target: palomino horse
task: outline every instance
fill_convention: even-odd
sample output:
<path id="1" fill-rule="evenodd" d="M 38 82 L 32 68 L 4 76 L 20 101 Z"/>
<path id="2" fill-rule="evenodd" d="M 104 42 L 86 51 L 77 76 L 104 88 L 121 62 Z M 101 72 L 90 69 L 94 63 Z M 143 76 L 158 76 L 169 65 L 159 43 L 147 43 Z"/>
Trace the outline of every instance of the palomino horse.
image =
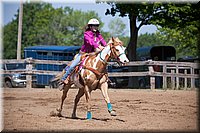
<path id="1" fill-rule="evenodd" d="M 110 99 L 108 95 L 108 85 L 107 80 L 108 82 L 108 77 L 106 69 L 108 61 L 112 58 L 122 65 L 129 62 L 128 58 L 127 58 L 125 53 L 125 49 L 122 45 L 122 42 L 117 38 L 111 38 L 108 43 L 107 45 L 101 52 L 87 56 L 86 57 L 82 63 L 82 69 L 79 70 L 79 72 L 75 72 L 71 74 L 69 83 L 64 85 L 63 88 L 63 93 L 61 99 L 62 99 L 60 107 L 57 110 L 60 116 L 61 115 L 62 107 L 63 107 L 63 103 L 67 95 L 68 91 L 72 84 L 75 84 L 79 89 L 78 94 L 77 94 L 74 102 L 74 106 L 72 116 L 72 118 L 76 118 L 76 113 L 77 105 L 81 97 L 85 94 L 86 98 L 87 108 L 87 119 L 91 119 L 92 118 L 90 101 L 91 99 L 91 91 L 96 89 L 98 88 L 100 89 L 105 100 L 107 104 L 108 112 L 112 115 L 110 116 L 114 116 L 116 115 L 114 111 L 112 110 L 112 106 L 110 102 Z"/>

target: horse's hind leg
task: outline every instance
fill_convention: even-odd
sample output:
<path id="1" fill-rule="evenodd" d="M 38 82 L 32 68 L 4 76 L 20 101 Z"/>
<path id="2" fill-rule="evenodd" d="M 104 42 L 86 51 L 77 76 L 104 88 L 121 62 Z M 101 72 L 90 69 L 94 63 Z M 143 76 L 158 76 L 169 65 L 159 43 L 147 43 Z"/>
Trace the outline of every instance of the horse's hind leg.
<path id="1" fill-rule="evenodd" d="M 64 101 L 66 99 L 68 91 L 70 87 L 70 85 L 64 85 L 63 90 L 63 95 L 62 93 L 61 101 L 60 108 L 59 108 L 56 110 L 60 113 L 58 114 L 61 115 L 61 113 Z"/>
<path id="2" fill-rule="evenodd" d="M 73 109 L 72 118 L 76 118 L 76 113 L 77 105 L 80 99 L 84 94 L 84 89 L 83 88 L 79 88 L 79 90 L 74 101 L 74 108 Z"/>
<path id="3" fill-rule="evenodd" d="M 90 99 L 91 101 L 91 89 L 90 91 L 87 85 L 86 85 L 84 89 L 86 99 L 87 107 L 87 118 L 88 120 L 92 119 L 91 108 Z"/>
<path id="4" fill-rule="evenodd" d="M 107 105 L 108 111 L 109 112 L 111 116 L 116 116 L 116 114 L 114 110 L 113 112 L 112 106 L 110 102 L 110 99 L 108 95 L 108 84 L 109 83 L 106 82 L 102 83 L 102 84 L 100 88 L 101 88 L 101 91 L 105 101 L 106 101 Z"/>

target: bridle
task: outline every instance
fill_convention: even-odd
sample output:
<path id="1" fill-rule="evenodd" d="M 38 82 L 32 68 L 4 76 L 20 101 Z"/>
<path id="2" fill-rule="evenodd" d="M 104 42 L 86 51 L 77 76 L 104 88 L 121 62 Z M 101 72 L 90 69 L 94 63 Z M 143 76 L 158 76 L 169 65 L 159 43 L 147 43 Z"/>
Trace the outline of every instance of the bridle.
<path id="1" fill-rule="evenodd" d="M 110 59 L 113 59 L 117 61 L 118 63 L 120 56 L 121 56 L 126 53 L 124 53 L 124 52 L 119 54 L 118 56 L 114 50 L 115 46 L 116 46 L 120 45 L 118 46 L 122 47 L 122 43 L 120 42 L 116 42 L 118 43 L 114 43 L 110 45 L 111 55 L 110 54 Z"/>
<path id="2" fill-rule="evenodd" d="M 115 52 L 114 51 L 115 46 L 120 45 L 122 48 L 122 43 L 120 42 L 116 42 L 118 43 L 112 42 L 114 43 L 107 44 L 110 46 L 111 56 L 110 54 L 110 59 L 114 59 L 114 60 L 118 61 L 120 56 L 121 56 L 126 53 L 123 53 L 125 52 L 118 54 L 120 55 L 115 54 L 117 53 Z M 102 51 L 100 53 L 100 57 L 101 61 L 105 63 L 106 64 L 108 64 L 108 62 L 106 61 L 101 57 Z"/>

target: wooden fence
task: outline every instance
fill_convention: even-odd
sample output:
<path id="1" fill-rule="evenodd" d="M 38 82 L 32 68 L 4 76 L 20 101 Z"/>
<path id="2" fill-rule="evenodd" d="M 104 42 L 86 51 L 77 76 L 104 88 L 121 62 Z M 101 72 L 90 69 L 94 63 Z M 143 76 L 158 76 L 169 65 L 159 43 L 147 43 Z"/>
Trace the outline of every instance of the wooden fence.
<path id="1" fill-rule="evenodd" d="M 199 85 L 199 77 L 200 69 L 199 67 L 200 63 L 181 62 L 161 61 L 153 61 L 149 60 L 147 61 L 138 61 L 130 62 L 126 65 L 129 66 L 145 66 L 149 69 L 146 71 L 140 71 L 120 72 L 114 72 L 108 73 L 109 77 L 122 77 L 149 76 L 150 78 L 150 87 L 151 89 L 155 89 L 155 77 L 162 77 L 163 83 L 163 84 L 162 88 L 166 88 L 177 89 L 183 88 L 187 89 L 188 88 L 192 88 L 190 89 L 196 88 L 195 83 L 196 82 L 198 82 L 198 87 Z M 1 64 L 4 63 L 8 64 L 13 63 L 26 63 L 26 69 L 24 70 L 5 70 L 0 72 L 2 74 L 20 73 L 24 73 L 28 75 L 26 76 L 27 84 L 26 88 L 31 88 L 32 84 L 32 75 L 35 74 L 44 74 L 55 75 L 59 72 L 57 71 L 51 71 L 37 70 L 33 69 L 33 65 L 36 64 L 53 64 L 62 65 L 67 63 L 67 61 L 63 61 L 43 60 L 39 60 L 28 58 L 26 59 L 18 60 L 12 59 L 14 60 L 1 60 Z M 154 66 L 157 66 L 156 65 L 160 67 L 162 71 L 154 71 Z M 114 63 L 109 61 L 109 65 L 114 65 Z M 180 86 L 182 82 L 183 86 Z"/>

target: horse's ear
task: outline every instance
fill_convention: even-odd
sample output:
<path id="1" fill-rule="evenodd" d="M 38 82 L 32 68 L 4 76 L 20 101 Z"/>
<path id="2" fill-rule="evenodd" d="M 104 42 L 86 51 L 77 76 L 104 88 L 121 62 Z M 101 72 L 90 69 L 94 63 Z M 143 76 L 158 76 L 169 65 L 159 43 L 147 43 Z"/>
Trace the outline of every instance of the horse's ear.
<path id="1" fill-rule="evenodd" d="M 121 42 L 117 36 L 116 39 L 115 37 L 116 42 Z"/>
<path id="2" fill-rule="evenodd" d="M 115 39 L 118 43 L 121 43 L 119 44 L 123 46 L 123 43 L 117 36 Z"/>
<path id="3" fill-rule="evenodd" d="M 115 40 L 115 38 L 113 36 L 112 39 L 113 43 Z"/>
<path id="4" fill-rule="evenodd" d="M 112 38 L 110 38 L 107 44 L 112 44 L 113 42 Z"/>

